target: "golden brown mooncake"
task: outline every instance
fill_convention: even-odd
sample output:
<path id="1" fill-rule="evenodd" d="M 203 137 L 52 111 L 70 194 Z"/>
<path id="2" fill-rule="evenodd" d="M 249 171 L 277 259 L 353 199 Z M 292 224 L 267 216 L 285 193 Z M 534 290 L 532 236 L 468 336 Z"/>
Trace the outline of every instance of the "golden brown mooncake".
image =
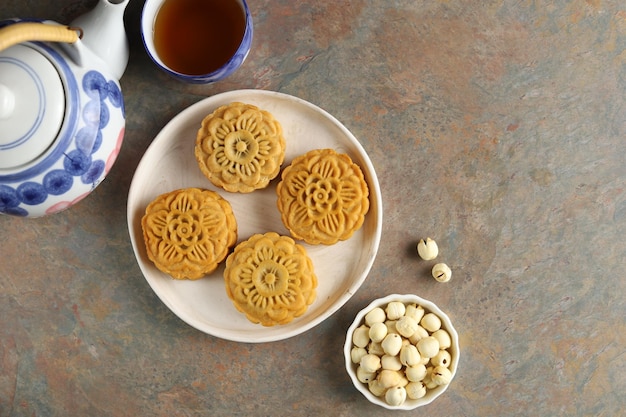
<path id="1" fill-rule="evenodd" d="M 230 192 L 246 193 L 267 187 L 270 181 L 278 175 L 285 156 L 285 142 L 280 124 L 272 114 L 253 105 L 237 102 L 220 107 L 204 118 L 197 134 L 194 153 L 201 171 L 214 185 Z"/>
<path id="2" fill-rule="evenodd" d="M 369 190 L 360 167 L 352 161 L 348 155 L 338 153 L 331 149 L 316 149 L 296 158 L 283 171 L 277 190 L 277 204 L 283 223 L 294 238 L 303 240 L 310 244 L 323 244 L 330 245 L 349 238 L 362 226 L 365 216 L 369 209 Z"/>
<path id="3" fill-rule="evenodd" d="M 145 214 L 142 218 L 142 228 L 148 256 L 158 269 L 177 279 L 199 279 L 214 271 L 220 262 L 224 260 L 237 241 L 237 223 L 230 204 L 216 192 L 197 188 L 185 188 L 160 195 L 147 206 Z"/>
<path id="4" fill-rule="evenodd" d="M 274 232 L 268 232 L 264 234 L 256 234 L 237 245 L 232 253 L 228 256 L 224 273 L 226 291 L 237 310 L 243 313 L 252 323 L 259 323 L 265 326 L 283 325 L 304 314 L 316 298 L 317 278 L 314 272 L 313 264 L 304 247 L 287 236 L 282 236 Z"/>

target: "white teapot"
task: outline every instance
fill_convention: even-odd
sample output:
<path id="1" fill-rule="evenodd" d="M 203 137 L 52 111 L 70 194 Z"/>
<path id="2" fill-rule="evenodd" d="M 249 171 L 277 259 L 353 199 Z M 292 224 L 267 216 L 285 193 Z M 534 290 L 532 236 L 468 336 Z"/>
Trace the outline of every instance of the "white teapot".
<path id="1" fill-rule="evenodd" d="M 0 22 L 0 213 L 26 217 L 39 217 L 63 210 L 83 199 L 105 178 L 120 151 L 125 129 L 125 109 L 119 81 L 126 68 L 129 56 L 129 48 L 123 21 L 123 14 L 129 0 L 100 0 L 95 8 L 66 26 L 53 22 L 16 19 Z"/>

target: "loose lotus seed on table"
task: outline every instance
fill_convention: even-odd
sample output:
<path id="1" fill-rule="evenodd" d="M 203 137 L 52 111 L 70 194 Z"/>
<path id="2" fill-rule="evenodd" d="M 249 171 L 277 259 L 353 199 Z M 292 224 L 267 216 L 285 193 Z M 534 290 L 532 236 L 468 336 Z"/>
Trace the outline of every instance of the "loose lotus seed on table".
<path id="1" fill-rule="evenodd" d="M 432 269 L 432 276 L 439 282 L 448 282 L 451 278 L 452 272 L 449 266 L 444 263 L 439 263 L 434 265 Z"/>
<path id="2" fill-rule="evenodd" d="M 438 246 L 436 242 L 430 238 L 428 238 L 425 240 L 421 239 L 417 245 L 417 251 L 420 257 L 424 260 L 432 260 L 436 258 L 438 254 Z"/>

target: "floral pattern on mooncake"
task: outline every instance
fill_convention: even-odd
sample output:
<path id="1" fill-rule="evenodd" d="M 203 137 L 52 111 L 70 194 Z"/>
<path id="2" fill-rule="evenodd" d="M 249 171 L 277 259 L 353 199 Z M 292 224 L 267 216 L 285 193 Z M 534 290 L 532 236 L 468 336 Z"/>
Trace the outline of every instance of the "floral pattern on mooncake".
<path id="1" fill-rule="evenodd" d="M 256 234 L 236 246 L 232 254 L 228 256 L 224 273 L 226 291 L 237 310 L 245 314 L 249 321 L 266 326 L 283 325 L 304 314 L 316 298 L 317 278 L 314 272 L 313 265 L 304 248 L 288 236 L 282 236 L 274 232 L 269 232 L 264 234 Z"/>
<path id="2" fill-rule="evenodd" d="M 250 104 L 236 102 L 218 108 L 212 113 L 205 117 L 197 134 L 195 149 L 195 157 L 202 172 L 213 184 L 230 192 L 248 193 L 268 186 L 269 182 L 278 175 L 285 153 L 285 142 L 280 124 L 270 113 Z"/>
<path id="3" fill-rule="evenodd" d="M 237 238 L 237 224 L 230 204 L 216 192 L 197 188 L 187 188 L 160 195 L 147 206 L 145 214 L 142 219 L 143 234 L 149 258 L 158 269 L 177 279 L 199 279 L 214 271 L 226 257 L 231 247 L 235 245 Z"/>
<path id="4" fill-rule="evenodd" d="M 294 160 L 283 172 L 281 182 L 277 185 L 278 207 L 284 224 L 294 238 L 303 240 L 308 243 L 330 245 L 349 238 L 362 226 L 365 216 L 369 209 L 369 190 L 360 167 L 353 162 L 348 155 L 338 153 L 331 149 L 319 149 L 310 151 Z"/>

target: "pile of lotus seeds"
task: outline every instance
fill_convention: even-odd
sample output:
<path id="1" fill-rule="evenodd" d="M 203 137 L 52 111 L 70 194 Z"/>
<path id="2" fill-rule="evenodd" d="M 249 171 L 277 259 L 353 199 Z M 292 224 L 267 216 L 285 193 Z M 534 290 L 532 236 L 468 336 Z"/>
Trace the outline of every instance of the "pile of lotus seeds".
<path id="1" fill-rule="evenodd" d="M 414 303 L 405 303 L 398 301 L 391 301 L 383 308 L 377 307 L 368 312 L 364 317 L 364 323 L 355 329 L 352 336 L 351 360 L 356 366 L 357 379 L 368 386 L 371 393 L 384 399 L 386 403 L 392 406 L 400 406 L 408 399 L 419 399 L 426 395 L 427 390 L 448 384 L 453 376 L 450 370 L 451 356 L 448 350 L 451 345 L 451 338 L 449 333 L 441 327 L 441 319 L 435 314 Z"/>

